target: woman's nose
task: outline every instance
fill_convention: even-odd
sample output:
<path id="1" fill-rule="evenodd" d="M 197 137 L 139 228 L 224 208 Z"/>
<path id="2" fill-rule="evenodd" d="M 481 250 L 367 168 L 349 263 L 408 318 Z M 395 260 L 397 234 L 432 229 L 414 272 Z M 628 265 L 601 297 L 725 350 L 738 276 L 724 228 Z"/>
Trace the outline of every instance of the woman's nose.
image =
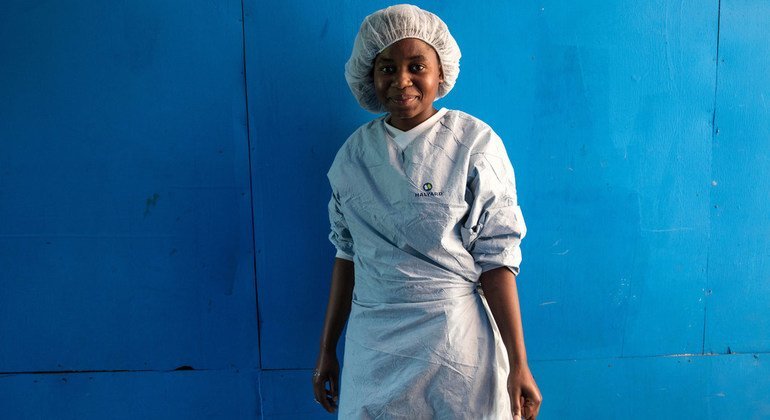
<path id="1" fill-rule="evenodd" d="M 392 85 L 397 88 L 402 89 L 412 85 L 410 74 L 404 70 L 400 70 L 402 71 L 397 71 L 395 75 L 393 80 Z"/>

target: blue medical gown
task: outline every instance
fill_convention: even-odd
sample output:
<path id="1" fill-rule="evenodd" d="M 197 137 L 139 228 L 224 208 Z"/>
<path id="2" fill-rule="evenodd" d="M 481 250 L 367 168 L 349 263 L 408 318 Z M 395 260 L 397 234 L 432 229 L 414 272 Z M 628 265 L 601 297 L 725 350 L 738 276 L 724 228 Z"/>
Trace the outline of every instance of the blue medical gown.
<path id="1" fill-rule="evenodd" d="M 477 285 L 481 272 L 506 265 L 517 274 L 521 259 L 520 242 L 527 231 L 517 201 L 513 169 L 501 140 L 487 124 L 461 111 L 442 110 L 443 114 L 410 143 L 402 150 L 388 137 L 383 116 L 359 128 L 340 149 L 328 174 L 333 193 L 329 205 L 331 228 L 330 239 L 340 252 L 354 257 L 355 284 L 346 337 L 341 384 L 339 418 L 349 419 L 505 419 L 511 417 L 506 385 L 508 363 L 501 340 Z"/>

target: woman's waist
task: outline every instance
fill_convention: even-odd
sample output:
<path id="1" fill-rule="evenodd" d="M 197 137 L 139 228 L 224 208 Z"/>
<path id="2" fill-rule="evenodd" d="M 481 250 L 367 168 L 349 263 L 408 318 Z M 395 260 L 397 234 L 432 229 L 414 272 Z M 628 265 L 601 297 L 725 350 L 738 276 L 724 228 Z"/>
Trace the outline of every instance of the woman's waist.
<path id="1" fill-rule="evenodd" d="M 432 363 L 450 365 L 459 369 L 461 364 L 469 367 L 476 366 L 480 354 L 488 354 L 494 343 L 492 330 L 480 297 L 474 290 L 468 294 L 440 300 L 418 302 L 368 302 L 354 299 L 347 327 L 346 340 L 369 350 L 387 355 L 398 355 L 412 359 L 417 359 Z"/>
<path id="2" fill-rule="evenodd" d="M 449 301 L 477 294 L 478 283 L 470 282 L 461 278 L 411 278 L 389 277 L 373 277 L 356 274 L 354 293 L 354 302 L 362 305 L 385 304 L 439 304 L 444 301 Z"/>

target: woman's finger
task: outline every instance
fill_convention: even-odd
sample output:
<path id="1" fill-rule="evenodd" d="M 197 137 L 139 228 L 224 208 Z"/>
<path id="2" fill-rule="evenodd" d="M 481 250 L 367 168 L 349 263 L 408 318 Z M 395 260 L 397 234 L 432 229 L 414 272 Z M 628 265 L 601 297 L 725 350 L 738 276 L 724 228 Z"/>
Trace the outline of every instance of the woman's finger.
<path id="1" fill-rule="evenodd" d="M 539 412 L 541 405 L 541 401 L 543 400 L 539 399 L 541 400 L 537 400 L 534 402 L 534 406 L 532 410 L 532 419 L 535 420 L 539 414 Z"/>
<path id="2" fill-rule="evenodd" d="M 520 399 L 521 404 L 522 408 L 522 417 L 527 420 L 531 419 L 532 414 L 531 405 L 529 404 L 529 400 L 525 397 L 523 395 Z"/>
<path id="3" fill-rule="evenodd" d="M 511 411 L 514 417 L 514 420 L 520 420 L 522 412 L 521 401 L 521 397 L 520 390 L 517 386 L 515 389 L 509 389 L 511 407 Z"/>
<path id="4" fill-rule="evenodd" d="M 540 396 L 539 391 L 533 392 L 526 392 L 529 396 L 522 397 L 522 406 L 523 414 L 524 418 L 533 420 L 537 418 L 541 404 L 542 399 Z"/>
<path id="5" fill-rule="evenodd" d="M 324 375 L 319 374 L 318 372 L 314 372 L 313 383 L 314 393 L 314 397 L 315 401 L 321 405 L 327 412 L 332 413 L 334 412 L 334 407 L 330 404 L 329 399 L 327 396 L 327 392 L 326 383 L 328 382 L 328 378 Z"/>
<path id="6" fill-rule="evenodd" d="M 323 394 L 319 400 L 318 401 L 327 412 L 332 413 L 333 413 L 335 408 L 331 402 L 330 398 L 328 396 L 328 391 L 326 387 L 326 382 L 328 382 L 328 380 L 327 379 L 324 383 L 323 390 Z"/>
<path id="7" fill-rule="evenodd" d="M 330 374 L 330 385 L 331 397 L 333 402 L 335 406 L 336 407 L 338 400 L 339 394 L 338 381 L 338 377 L 336 374 L 332 374 L 331 376 Z"/>

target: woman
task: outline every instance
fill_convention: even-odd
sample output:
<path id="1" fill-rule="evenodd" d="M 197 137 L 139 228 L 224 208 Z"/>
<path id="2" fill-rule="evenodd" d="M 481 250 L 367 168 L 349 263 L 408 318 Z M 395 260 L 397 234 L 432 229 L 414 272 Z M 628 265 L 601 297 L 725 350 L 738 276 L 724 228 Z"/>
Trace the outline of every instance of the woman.
<path id="1" fill-rule="evenodd" d="M 501 140 L 484 122 L 459 111 L 434 108 L 433 101 L 451 91 L 459 72 L 460 50 L 444 23 L 436 16 L 415 6 L 401 5 L 385 8 L 365 18 L 346 67 L 346 79 L 359 102 L 367 111 L 388 113 L 359 128 L 340 149 L 328 174 L 333 193 L 329 208 L 332 231 L 329 237 L 337 249 L 329 301 L 313 383 L 316 401 L 331 413 L 339 406 L 340 418 L 365 419 L 473 419 L 536 418 L 542 398 L 528 367 L 515 280 L 521 259 L 519 244 L 526 231 L 517 202 L 512 168 Z M 346 321 L 348 325 L 340 390 L 337 343 Z"/>

